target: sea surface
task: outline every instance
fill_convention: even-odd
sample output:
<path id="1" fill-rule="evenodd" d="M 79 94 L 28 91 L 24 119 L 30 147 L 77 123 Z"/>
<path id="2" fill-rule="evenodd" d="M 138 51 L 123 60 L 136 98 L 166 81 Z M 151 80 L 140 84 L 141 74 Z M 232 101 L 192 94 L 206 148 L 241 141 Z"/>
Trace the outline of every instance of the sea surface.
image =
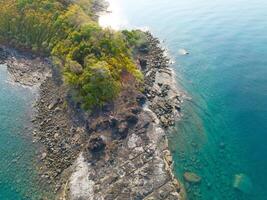
<path id="1" fill-rule="evenodd" d="M 36 162 L 37 158 L 36 155 L 37 147 L 32 143 L 31 132 L 31 123 L 30 123 L 33 110 L 32 106 L 36 93 L 31 89 L 20 86 L 11 82 L 7 70 L 6 65 L 0 65 L 0 200 L 38 200 L 42 190 L 39 183 L 36 167 Z"/>
<path id="2" fill-rule="evenodd" d="M 177 124 L 174 131 L 170 135 L 170 146 L 173 153 L 175 164 L 175 172 L 178 178 L 184 183 L 190 200 L 267 200 L 267 0 L 256 0 L 252 1 L 246 0 L 110 0 L 113 13 L 101 18 L 100 23 L 104 26 L 110 26 L 117 29 L 130 28 L 140 28 L 149 30 L 162 40 L 163 46 L 167 48 L 170 56 L 175 62 L 173 66 L 177 74 L 177 82 L 181 89 L 186 92 L 188 97 L 183 106 L 182 111 L 184 116 Z M 186 183 L 183 178 L 183 174 L 188 171 L 195 173 L 202 178 L 201 183 L 197 184 Z M 182 55 L 185 49 L 190 55 Z M 233 187 L 235 182 L 237 188 Z"/>

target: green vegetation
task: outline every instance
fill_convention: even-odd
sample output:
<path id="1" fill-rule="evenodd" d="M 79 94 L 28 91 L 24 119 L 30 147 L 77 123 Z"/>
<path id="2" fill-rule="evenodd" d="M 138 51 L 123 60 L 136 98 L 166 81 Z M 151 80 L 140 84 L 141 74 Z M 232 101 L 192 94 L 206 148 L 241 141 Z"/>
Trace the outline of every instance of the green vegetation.
<path id="1" fill-rule="evenodd" d="M 83 104 L 86 109 L 96 105 L 100 107 L 104 103 L 115 98 L 118 94 L 121 88 L 122 81 L 121 74 L 126 71 L 132 74 L 136 79 L 141 80 L 142 76 L 141 72 L 137 69 L 132 59 L 132 47 L 136 44 L 140 43 L 141 33 L 137 31 L 130 32 L 128 31 L 117 32 L 107 29 L 102 29 L 94 19 L 91 9 L 93 4 L 88 0 L 77 0 L 75 4 L 70 1 L 64 0 L 0 0 L 0 41 L 7 41 L 12 44 L 30 49 L 34 52 L 41 53 L 52 56 L 55 64 L 60 67 L 64 76 L 65 80 L 75 92 L 76 98 Z"/>

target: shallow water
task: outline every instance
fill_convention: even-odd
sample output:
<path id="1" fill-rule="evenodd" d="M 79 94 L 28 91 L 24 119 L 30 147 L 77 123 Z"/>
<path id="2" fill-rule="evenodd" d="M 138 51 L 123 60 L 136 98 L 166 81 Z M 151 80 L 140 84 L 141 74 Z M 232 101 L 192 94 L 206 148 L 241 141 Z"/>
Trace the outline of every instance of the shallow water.
<path id="1" fill-rule="evenodd" d="M 174 66 L 177 73 L 177 81 L 192 99 L 185 101 L 183 108 L 184 117 L 177 125 L 171 136 L 170 144 L 173 151 L 176 175 L 182 180 L 184 171 L 192 171 L 203 177 L 200 184 L 192 185 L 185 183 L 187 190 L 190 199 L 213 200 L 267 200 L 267 194 L 267 72 L 267 2 L 263 0 L 250 1 L 246 0 L 164 0 L 110 0 L 112 4 L 113 15 L 100 20 L 103 25 L 110 24 L 116 28 L 148 28 L 162 40 L 176 62 Z M 234 176 L 241 173 L 246 175 L 252 183 L 252 188 L 246 188 L 245 194 L 233 188 Z M 183 49 L 187 50 L 190 55 L 182 55 Z"/>
<path id="2" fill-rule="evenodd" d="M 38 200 L 41 193 L 37 173 L 35 166 L 35 161 L 36 159 L 35 154 L 37 147 L 32 142 L 30 127 L 31 126 L 30 122 L 32 111 L 32 105 L 35 95 L 33 90 L 10 83 L 6 67 L 5 65 L 0 65 L 0 199 L 3 200 Z"/>

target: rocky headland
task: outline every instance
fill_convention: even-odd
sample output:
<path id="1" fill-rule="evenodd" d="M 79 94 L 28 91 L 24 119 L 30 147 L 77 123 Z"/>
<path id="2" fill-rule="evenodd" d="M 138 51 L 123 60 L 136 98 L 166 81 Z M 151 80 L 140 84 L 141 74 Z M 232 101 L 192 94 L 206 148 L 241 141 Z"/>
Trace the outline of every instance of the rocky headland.
<path id="1" fill-rule="evenodd" d="M 168 147 L 167 131 L 180 118 L 180 108 L 182 101 L 182 96 L 179 91 L 174 80 L 174 74 L 170 66 L 170 62 L 160 46 L 160 42 L 149 33 L 146 33 L 148 44 L 140 47 L 136 53 L 136 63 L 144 75 L 144 83 L 140 85 L 133 76 L 125 72 L 123 76 L 123 89 L 118 98 L 113 102 L 108 103 L 100 109 L 96 108 L 86 113 L 78 103 L 74 102 L 70 92 L 63 81 L 58 68 L 52 65 L 49 59 L 16 52 L 11 49 L 1 48 L 1 63 L 6 63 L 10 74 L 14 81 L 26 86 L 39 88 L 39 95 L 35 104 L 36 112 L 32 121 L 34 125 L 33 130 L 34 142 L 40 143 L 41 148 L 39 157 L 40 161 L 39 169 L 40 175 L 44 180 L 54 186 L 57 199 L 85 200 L 114 199 L 122 200 L 131 199 L 185 199 L 184 189 L 174 176 L 172 170 L 172 157 Z"/>

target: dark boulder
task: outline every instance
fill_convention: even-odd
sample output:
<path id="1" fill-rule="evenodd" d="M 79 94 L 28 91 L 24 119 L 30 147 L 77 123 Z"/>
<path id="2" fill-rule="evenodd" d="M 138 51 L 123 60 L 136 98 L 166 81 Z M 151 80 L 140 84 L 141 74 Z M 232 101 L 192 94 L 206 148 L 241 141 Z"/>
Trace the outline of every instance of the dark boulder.
<path id="1" fill-rule="evenodd" d="M 119 120 L 115 118 L 111 118 L 110 120 L 110 124 L 111 128 L 114 128 L 118 126 L 119 122 Z"/>
<path id="2" fill-rule="evenodd" d="M 139 107 L 134 107 L 136 108 L 132 108 L 131 111 L 133 114 L 138 114 L 143 110 Z"/>
<path id="3" fill-rule="evenodd" d="M 147 60 L 143 59 L 139 59 L 139 62 L 142 70 L 145 70 L 147 67 Z"/>
<path id="4" fill-rule="evenodd" d="M 112 105 L 110 104 L 106 104 L 102 107 L 102 111 L 105 112 L 110 112 L 112 109 Z"/>
<path id="5" fill-rule="evenodd" d="M 128 124 L 133 125 L 137 123 L 138 121 L 138 117 L 137 116 L 133 114 L 129 114 L 126 118 L 126 122 L 127 120 Z"/>
<path id="6" fill-rule="evenodd" d="M 141 106 L 145 104 L 146 100 L 146 99 L 145 95 L 141 94 L 140 94 L 136 97 L 136 101 L 137 101 L 140 106 L 141 104 Z"/>
<path id="7" fill-rule="evenodd" d="M 103 151 L 105 149 L 106 145 L 103 139 L 99 136 L 98 136 L 96 137 L 95 137 L 91 139 L 90 140 L 88 145 L 88 149 L 92 152 L 95 153 Z"/>
<path id="8" fill-rule="evenodd" d="M 149 53 L 149 49 L 150 51 L 149 46 L 148 44 L 142 44 L 138 49 L 139 52 L 145 54 Z"/>

